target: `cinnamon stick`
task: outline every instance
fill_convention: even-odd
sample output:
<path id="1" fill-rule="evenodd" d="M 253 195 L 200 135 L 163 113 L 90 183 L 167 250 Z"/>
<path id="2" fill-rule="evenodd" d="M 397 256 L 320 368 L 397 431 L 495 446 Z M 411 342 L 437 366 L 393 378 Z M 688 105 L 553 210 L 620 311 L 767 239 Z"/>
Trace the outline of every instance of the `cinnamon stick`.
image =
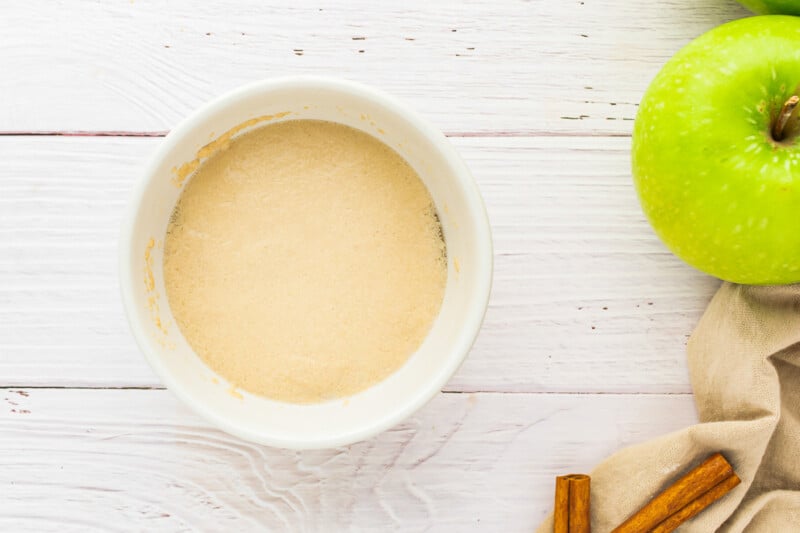
<path id="1" fill-rule="evenodd" d="M 713 503 L 728 493 L 740 483 L 740 478 L 734 473 L 709 491 L 674 514 L 653 529 L 650 533 L 670 533 L 676 529 L 685 522 L 698 514 Z"/>
<path id="2" fill-rule="evenodd" d="M 590 516 L 590 477 L 582 474 L 571 474 L 564 476 L 557 476 L 556 481 L 556 487 L 554 513 L 554 533 L 590 533 L 591 529 Z"/>
<path id="3" fill-rule="evenodd" d="M 591 529 L 590 514 L 590 477 L 586 475 L 571 475 L 569 481 L 570 485 L 569 502 L 569 533 L 590 533 Z"/>
<path id="4" fill-rule="evenodd" d="M 649 533 L 657 526 L 705 494 L 725 480 L 735 475 L 731 466 L 725 458 L 719 453 L 715 453 L 698 466 L 686 474 L 658 495 L 614 530 L 611 533 Z M 692 505 L 691 510 L 695 509 L 696 505 Z"/>
<path id="5" fill-rule="evenodd" d="M 554 533 L 569 533 L 569 476 L 557 476 L 556 481 L 554 513 Z"/>

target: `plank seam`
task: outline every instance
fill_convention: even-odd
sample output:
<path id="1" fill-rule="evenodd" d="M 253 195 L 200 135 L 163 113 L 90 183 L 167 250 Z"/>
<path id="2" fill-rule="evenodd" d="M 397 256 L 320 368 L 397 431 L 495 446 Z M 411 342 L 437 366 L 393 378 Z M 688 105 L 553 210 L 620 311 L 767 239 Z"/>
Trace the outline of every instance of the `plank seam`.
<path id="1" fill-rule="evenodd" d="M 692 396 L 691 392 L 676 391 L 668 392 L 597 391 L 508 391 L 474 390 L 459 391 L 455 390 L 442 390 L 441 394 L 476 394 L 550 396 Z M 162 386 L 55 386 L 39 385 L 33 386 L 16 385 L 12 386 L 0 386 L 0 390 L 6 391 L 27 390 L 76 390 L 91 391 L 120 390 L 163 391 L 168 389 Z"/>
<path id="2" fill-rule="evenodd" d="M 533 130 L 527 131 L 458 131 L 444 132 L 445 136 L 453 138 L 539 138 L 556 137 L 579 138 L 594 138 L 598 137 L 613 138 L 631 138 L 631 133 L 597 132 L 557 132 Z M 40 131 L 0 131 L 0 137 L 112 137 L 125 138 L 129 137 L 142 138 L 158 138 L 165 137 L 169 132 L 168 130 L 160 131 L 117 131 L 113 130 L 103 131 L 87 131 L 79 130 L 69 131 L 44 130 Z"/>

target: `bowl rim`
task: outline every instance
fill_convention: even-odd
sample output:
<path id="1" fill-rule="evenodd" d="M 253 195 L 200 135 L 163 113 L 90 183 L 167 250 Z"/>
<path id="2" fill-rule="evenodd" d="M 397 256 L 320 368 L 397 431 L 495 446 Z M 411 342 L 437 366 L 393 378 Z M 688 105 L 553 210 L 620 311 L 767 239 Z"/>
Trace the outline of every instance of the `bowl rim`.
<path id="1" fill-rule="evenodd" d="M 360 83 L 333 77 L 304 75 L 272 78 L 251 82 L 224 93 L 197 108 L 168 132 L 139 174 L 130 196 L 122 222 L 119 242 L 118 265 L 119 283 L 123 305 L 129 326 L 139 348 L 150 366 L 164 385 L 195 413 L 219 429 L 248 441 L 276 447 L 299 450 L 333 448 L 365 440 L 398 424 L 412 415 L 436 396 L 457 371 L 467 356 L 479 333 L 488 306 L 493 280 L 493 247 L 490 224 L 483 200 L 473 176 L 459 154 L 442 132 L 402 101 L 382 91 Z M 199 401 L 183 387 L 162 362 L 160 351 L 150 342 L 134 307 L 131 254 L 137 219 L 148 186 L 156 177 L 158 167 L 181 139 L 203 123 L 209 116 L 222 111 L 231 104 L 254 93 L 265 93 L 293 87 L 298 88 L 318 88 L 349 93 L 357 98 L 368 100 L 406 119 L 422 136 L 429 145 L 443 156 L 454 170 L 454 175 L 466 200 L 468 216 L 474 221 L 473 245 L 483 250 L 478 256 L 476 282 L 472 288 L 475 300 L 450 348 L 448 356 L 435 375 L 384 416 L 362 421 L 351 431 L 305 439 L 289 439 L 271 434 L 268 427 L 246 427 L 232 423 L 206 402 Z"/>

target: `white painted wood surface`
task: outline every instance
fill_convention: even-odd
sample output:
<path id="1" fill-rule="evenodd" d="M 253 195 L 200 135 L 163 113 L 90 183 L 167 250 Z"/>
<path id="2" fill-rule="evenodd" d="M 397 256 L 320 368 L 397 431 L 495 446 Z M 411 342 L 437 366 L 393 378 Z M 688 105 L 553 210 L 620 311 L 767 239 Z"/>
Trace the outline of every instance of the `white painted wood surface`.
<path id="1" fill-rule="evenodd" d="M 400 2 L 365 0 L 332 1 L 236 0 L 217 2 L 125 0 L 97 2 L 32 0 L 3 6 L 0 21 L 0 92 L 4 101 L 0 131 L 110 130 L 161 131 L 170 127 L 204 101 L 238 85 L 263 77 L 290 74 L 333 74 L 376 85 L 405 98 L 447 131 L 464 133 L 563 134 L 628 133 L 641 93 L 664 61 L 689 40 L 719 23 L 744 15 L 745 11 L 731 0 L 665 0 L 655 3 L 626 0 L 407 0 Z"/>
<path id="2" fill-rule="evenodd" d="M 684 342 L 718 283 L 680 263 L 661 246 L 641 215 L 631 186 L 628 148 L 635 106 L 653 74 L 680 46 L 711 27 L 746 13 L 731 0 L 667 0 L 657 3 L 622 0 L 406 2 L 351 1 L 97 2 L 35 0 L 0 6 L 0 372 L 0 531 L 93 530 L 530 531 L 549 509 L 555 474 L 586 470 L 617 449 L 690 424 L 695 420 L 684 356 Z M 404 98 L 448 133 L 472 169 L 484 195 L 492 223 L 496 249 L 494 289 L 484 328 L 467 362 L 443 393 L 410 421 L 370 441 L 335 451 L 296 453 L 249 445 L 208 427 L 163 390 L 137 351 L 121 311 L 116 278 L 116 245 L 121 212 L 140 169 L 164 132 L 203 101 L 242 83 L 269 76 L 306 73 L 339 75 L 379 86 Z"/>
<path id="3" fill-rule="evenodd" d="M 331 451 L 291 452 L 251 445 L 212 429 L 176 402 L 167 391 L 115 390 L 78 391 L 14 389 L 0 392 L 0 478 L 6 485 L 0 505 L 0 531 L 59 530 L 63 522 L 85 531 L 150 530 L 257 531 L 414 531 L 439 530 L 532 531 L 550 507 L 554 475 L 573 469 L 584 470 L 620 447 L 694 422 L 690 395 L 644 395 L 632 402 L 629 395 L 442 394 L 413 419 L 369 441 Z"/>
<path id="4" fill-rule="evenodd" d="M 493 293 L 483 330 L 470 357 L 446 390 L 458 391 L 581 392 L 688 392 L 684 343 L 718 282 L 687 267 L 662 247 L 643 218 L 633 191 L 628 168 L 628 138 L 604 137 L 555 138 L 551 137 L 493 138 L 452 138 L 473 171 L 482 190 L 493 227 L 496 255 Z M 119 299 L 116 272 L 116 244 L 122 210 L 139 169 L 160 139 L 14 136 L 0 139 L 0 248 L 0 275 L 9 282 L 2 290 L 0 341 L 3 351 L 0 367 L 6 386 L 158 386 L 129 333 Z"/>

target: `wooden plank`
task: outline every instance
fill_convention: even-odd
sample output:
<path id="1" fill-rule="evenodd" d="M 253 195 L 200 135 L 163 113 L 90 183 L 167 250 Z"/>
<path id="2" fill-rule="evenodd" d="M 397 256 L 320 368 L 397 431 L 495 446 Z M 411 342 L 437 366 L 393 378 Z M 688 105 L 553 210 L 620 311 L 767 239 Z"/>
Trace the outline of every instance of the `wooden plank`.
<path id="1" fill-rule="evenodd" d="M 345 448 L 321 451 L 291 452 L 248 444 L 209 427 L 180 404 L 168 391 L 114 390 L 0 390 L 0 529 L 48 531 L 145 528 L 149 530 L 222 530 L 341 531 L 345 530 L 462 531 L 476 529 L 491 531 L 531 531 L 551 508 L 554 475 L 571 471 L 585 471 L 617 449 L 696 422 L 690 395 L 606 395 L 442 394 L 409 421 L 368 441 Z"/>
<path id="2" fill-rule="evenodd" d="M 683 345 L 718 282 L 690 269 L 662 247 L 641 215 L 628 174 L 628 138 L 453 138 L 471 167 L 484 194 L 493 225 L 496 253 L 493 295 L 482 332 L 469 359 L 448 386 L 448 391 L 689 392 Z M 120 219 L 137 172 L 160 140 L 135 138 L 3 137 L 0 146 L 0 280 L 0 385 L 35 386 L 157 386 L 158 382 L 144 362 L 129 333 L 118 296 L 116 260 Z"/>
<path id="3" fill-rule="evenodd" d="M 732 0 L 665 0 L 661 2 L 632 2 L 628 0 L 574 1 L 479 0 L 452 2 L 409 0 L 399 3 L 354 0 L 349 2 L 232 0 L 208 3 L 185 0 L 166 2 L 142 0 L 97 2 L 35 0 L 4 5 L 0 45 L 0 131 L 105 130 L 166 131 L 198 105 L 230 89 L 253 80 L 289 74 L 330 74 L 372 84 L 404 98 L 447 132 L 521 134 L 628 134 L 642 92 L 663 63 L 685 43 L 712 27 L 747 13 Z"/>
<path id="4" fill-rule="evenodd" d="M 472 353 L 449 387 L 471 392 L 491 383 L 491 390 L 610 392 L 689 392 L 684 350 L 687 339 L 719 282 L 688 267 L 662 247 L 642 215 L 630 179 L 628 138 L 543 138 L 537 139 L 475 139 L 457 144 L 473 170 L 486 201 L 495 240 L 495 275 L 492 297 L 483 330 Z"/>

